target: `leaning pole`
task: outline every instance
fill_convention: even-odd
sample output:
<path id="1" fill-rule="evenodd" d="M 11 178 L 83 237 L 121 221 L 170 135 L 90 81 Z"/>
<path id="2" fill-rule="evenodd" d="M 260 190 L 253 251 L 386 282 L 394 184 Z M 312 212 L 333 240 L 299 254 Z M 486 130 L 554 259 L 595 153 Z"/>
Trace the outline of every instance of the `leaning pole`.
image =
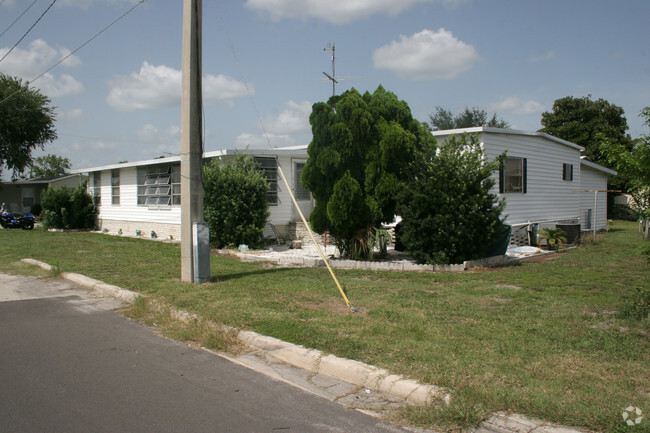
<path id="1" fill-rule="evenodd" d="M 206 259 L 202 256 L 206 249 L 196 246 L 206 242 L 204 228 L 202 170 L 203 145 L 202 140 L 202 69 L 201 65 L 202 23 L 202 0 L 184 0 L 183 7 L 182 66 L 181 140 L 181 280 L 185 282 L 205 282 L 206 276 L 205 265 Z M 209 244 L 207 250 L 207 279 L 209 282 Z"/>

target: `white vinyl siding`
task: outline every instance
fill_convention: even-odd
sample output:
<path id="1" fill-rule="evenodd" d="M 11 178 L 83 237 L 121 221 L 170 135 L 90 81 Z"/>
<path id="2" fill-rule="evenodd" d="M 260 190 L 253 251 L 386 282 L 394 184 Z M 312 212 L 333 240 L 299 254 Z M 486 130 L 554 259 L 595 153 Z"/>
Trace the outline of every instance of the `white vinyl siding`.
<path id="1" fill-rule="evenodd" d="M 160 209 L 150 209 L 148 206 L 138 205 L 137 167 L 120 168 L 120 206 L 110 206 L 104 205 L 99 207 L 99 218 L 108 220 L 134 222 L 148 222 L 166 224 L 180 224 L 181 206 L 166 206 L 164 210 Z"/>
<path id="2" fill-rule="evenodd" d="M 593 229 L 592 221 L 588 221 L 588 218 L 593 218 L 595 211 L 596 226 L 596 230 L 602 230 L 607 228 L 607 193 L 603 192 L 581 191 L 584 190 L 607 190 L 607 177 L 600 172 L 584 165 L 581 165 L 580 174 L 581 178 L 580 207 L 580 221 L 582 229 Z M 593 208 L 597 205 L 597 209 Z"/>
<path id="3" fill-rule="evenodd" d="M 503 213 L 507 217 L 506 221 L 511 224 L 524 223 L 530 221 L 564 220 L 579 217 L 579 194 L 575 183 L 563 181 L 562 177 L 558 175 L 558 167 L 565 163 L 578 165 L 580 159 L 579 150 L 540 136 L 491 133 L 482 133 L 481 137 L 488 159 L 491 160 L 507 150 L 507 157 L 526 159 L 526 194 L 501 194 L 506 200 L 506 207 Z M 492 192 L 498 193 L 499 178 L 497 172 L 494 176 L 496 184 Z"/>

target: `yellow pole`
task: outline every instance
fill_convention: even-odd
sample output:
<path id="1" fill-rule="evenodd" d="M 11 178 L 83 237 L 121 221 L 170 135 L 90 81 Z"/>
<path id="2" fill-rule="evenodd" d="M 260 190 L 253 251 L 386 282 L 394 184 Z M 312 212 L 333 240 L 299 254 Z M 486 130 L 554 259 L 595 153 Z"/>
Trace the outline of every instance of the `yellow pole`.
<path id="1" fill-rule="evenodd" d="M 280 164 L 278 160 L 278 171 L 288 192 L 295 207 L 296 208 L 303 223 L 307 229 L 310 236 L 313 242 L 316 246 L 320 254 L 324 261 L 329 272 L 348 307 L 353 311 L 357 312 L 358 310 L 352 305 L 341 286 L 330 265 L 329 262 L 321 248 L 303 214 L 287 181 Z"/>

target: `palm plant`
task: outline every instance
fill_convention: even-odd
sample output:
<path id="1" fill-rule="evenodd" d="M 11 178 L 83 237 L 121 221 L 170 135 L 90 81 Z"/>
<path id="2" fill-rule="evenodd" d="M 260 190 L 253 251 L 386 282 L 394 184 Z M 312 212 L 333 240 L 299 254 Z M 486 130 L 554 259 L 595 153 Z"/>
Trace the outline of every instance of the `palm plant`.
<path id="1" fill-rule="evenodd" d="M 541 231 L 541 235 L 540 239 L 546 239 L 548 247 L 553 250 L 558 250 L 563 244 L 567 242 L 566 233 L 562 229 L 556 228 L 546 228 Z"/>

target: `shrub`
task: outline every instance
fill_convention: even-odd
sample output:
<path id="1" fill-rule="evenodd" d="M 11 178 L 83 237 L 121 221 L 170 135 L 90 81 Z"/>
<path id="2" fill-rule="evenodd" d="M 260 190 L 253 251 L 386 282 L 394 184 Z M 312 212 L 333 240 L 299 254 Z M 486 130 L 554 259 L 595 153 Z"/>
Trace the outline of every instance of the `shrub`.
<path id="1" fill-rule="evenodd" d="M 418 153 L 414 167 L 415 175 L 398 196 L 397 212 L 403 219 L 400 225 L 400 241 L 418 263 L 441 264 L 457 263 L 480 258 L 501 227 L 498 220 L 505 204 L 489 191 L 495 182 L 491 175 L 499 166 L 499 161 L 485 162 L 484 153 L 477 137 L 472 135 L 451 136 L 437 147 L 433 145 Z"/>
<path id="2" fill-rule="evenodd" d="M 43 223 L 46 228 L 69 229 L 91 229 L 95 224 L 95 219 L 97 212 L 93 204 L 92 198 L 86 190 L 85 183 L 72 190 L 65 187 L 55 188 L 51 188 L 44 191 L 41 200 L 41 204 L 43 211 Z"/>
<path id="3" fill-rule="evenodd" d="M 204 215 L 209 227 L 211 244 L 218 248 L 246 244 L 252 247 L 260 245 L 265 224 L 269 215 L 267 196 L 269 185 L 263 174 L 257 170 L 257 166 L 250 155 L 236 154 L 233 160 L 220 166 L 218 160 L 214 160 L 204 168 Z"/>

